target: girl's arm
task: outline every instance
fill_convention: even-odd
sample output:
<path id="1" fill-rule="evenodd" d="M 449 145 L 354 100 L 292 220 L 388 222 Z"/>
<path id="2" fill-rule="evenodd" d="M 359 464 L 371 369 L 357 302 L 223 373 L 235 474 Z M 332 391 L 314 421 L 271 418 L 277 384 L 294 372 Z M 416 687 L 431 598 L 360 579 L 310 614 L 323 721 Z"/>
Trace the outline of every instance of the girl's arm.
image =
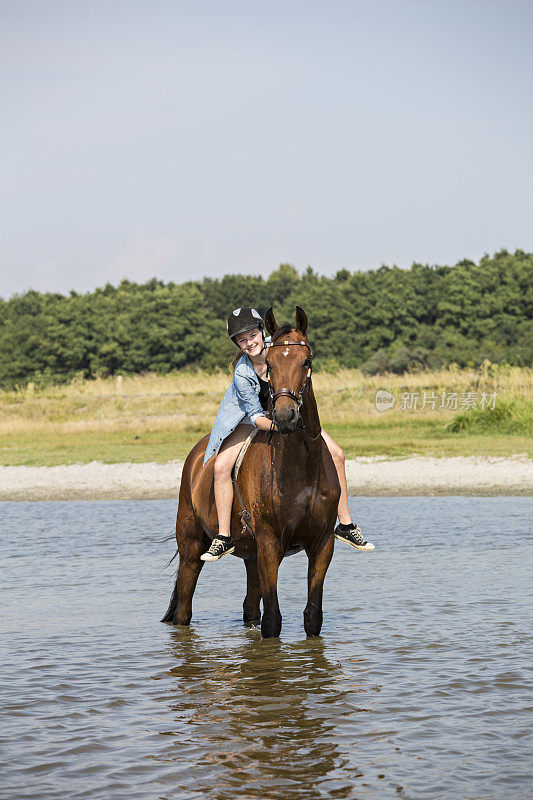
<path id="1" fill-rule="evenodd" d="M 246 376 L 239 374 L 238 369 L 236 369 L 234 377 L 234 383 L 237 394 L 251 422 L 255 424 L 255 419 L 264 415 L 259 399 L 251 379 Z"/>
<path id="2" fill-rule="evenodd" d="M 234 377 L 235 388 L 249 418 L 253 424 L 261 430 L 270 430 L 272 422 L 266 417 L 253 384 L 249 377 L 241 375 L 236 369 Z"/>

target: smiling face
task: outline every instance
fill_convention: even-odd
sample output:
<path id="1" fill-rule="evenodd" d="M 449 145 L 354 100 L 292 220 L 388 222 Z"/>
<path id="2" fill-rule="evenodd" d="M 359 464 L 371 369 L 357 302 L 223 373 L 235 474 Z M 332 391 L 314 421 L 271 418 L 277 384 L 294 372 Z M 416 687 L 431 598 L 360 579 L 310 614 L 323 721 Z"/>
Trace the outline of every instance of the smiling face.
<path id="1" fill-rule="evenodd" d="M 246 331 L 234 337 L 235 342 L 244 353 L 251 357 L 258 356 L 262 352 L 263 346 L 263 335 L 260 328 L 255 328 L 248 331 Z"/>

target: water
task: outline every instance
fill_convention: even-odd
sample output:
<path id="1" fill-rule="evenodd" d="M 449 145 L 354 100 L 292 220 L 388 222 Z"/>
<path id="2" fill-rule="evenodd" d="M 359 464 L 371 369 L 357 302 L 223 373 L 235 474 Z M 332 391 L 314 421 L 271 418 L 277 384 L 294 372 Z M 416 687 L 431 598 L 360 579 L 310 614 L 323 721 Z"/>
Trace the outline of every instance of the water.
<path id="1" fill-rule="evenodd" d="M 192 628 L 180 629 L 158 623 L 170 597 L 172 576 L 161 569 L 174 548 L 156 541 L 172 528 L 176 503 L 165 501 L 2 503 L 2 625 L 0 761 L 1 798 L 142 799 L 339 798 L 481 798 L 532 797 L 526 703 L 531 657 L 527 635 L 532 500 L 528 498 L 354 498 L 353 513 L 378 547 L 373 554 L 360 554 L 338 543 L 326 582 L 323 637 L 306 640 L 303 630 L 306 560 L 302 553 L 285 561 L 280 572 L 280 601 L 284 622 L 281 640 L 261 641 L 259 632 L 241 627 L 245 577 L 244 565 L 232 556 L 204 568 L 196 593 Z"/>

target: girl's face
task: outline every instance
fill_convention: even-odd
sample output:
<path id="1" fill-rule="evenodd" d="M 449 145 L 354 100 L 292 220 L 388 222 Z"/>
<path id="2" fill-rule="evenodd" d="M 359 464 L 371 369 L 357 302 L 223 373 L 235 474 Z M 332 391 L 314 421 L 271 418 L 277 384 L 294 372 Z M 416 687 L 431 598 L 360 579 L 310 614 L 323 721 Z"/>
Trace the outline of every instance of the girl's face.
<path id="1" fill-rule="evenodd" d="M 263 348 L 263 338 L 261 329 L 257 328 L 238 334 L 235 338 L 236 343 L 244 353 L 250 356 L 256 356 L 260 354 Z"/>

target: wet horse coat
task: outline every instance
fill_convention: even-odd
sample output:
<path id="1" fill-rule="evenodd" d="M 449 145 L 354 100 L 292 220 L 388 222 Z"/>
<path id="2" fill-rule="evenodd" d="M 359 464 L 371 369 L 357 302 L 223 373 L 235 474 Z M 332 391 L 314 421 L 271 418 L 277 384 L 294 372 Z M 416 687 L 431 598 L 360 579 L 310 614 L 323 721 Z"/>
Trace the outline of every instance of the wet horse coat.
<path id="1" fill-rule="evenodd" d="M 261 628 L 263 637 L 279 636 L 282 622 L 277 595 L 278 568 L 288 549 L 299 544 L 304 548 L 308 557 L 308 600 L 304 612 L 304 627 L 307 635 L 319 635 L 322 624 L 322 596 L 324 579 L 334 550 L 334 529 L 340 492 L 336 470 L 327 447 L 320 434 L 320 424 L 310 374 L 312 356 L 307 341 L 307 318 L 303 309 L 297 307 L 295 328 L 284 326 L 279 330 L 271 308 L 265 315 L 265 324 L 273 339 L 268 356 L 269 377 L 274 404 L 272 414 L 279 432 L 271 434 L 259 431 L 244 457 L 238 476 L 238 486 L 244 505 L 250 516 L 250 528 L 243 529 L 239 515 L 241 509 L 237 496 L 233 504 L 231 530 L 235 543 L 235 555 L 244 560 L 247 573 L 247 591 L 243 606 L 244 623 L 257 624 L 261 618 L 260 601 L 264 601 Z M 192 615 L 192 599 L 198 578 L 204 563 L 199 558 L 208 548 L 217 531 L 217 517 L 213 486 L 214 458 L 202 466 L 208 439 L 206 435 L 189 453 L 183 468 L 176 525 L 176 537 L 179 554 L 179 568 L 169 607 L 162 621 L 188 626 Z M 212 568 L 224 569 L 223 564 Z"/>

